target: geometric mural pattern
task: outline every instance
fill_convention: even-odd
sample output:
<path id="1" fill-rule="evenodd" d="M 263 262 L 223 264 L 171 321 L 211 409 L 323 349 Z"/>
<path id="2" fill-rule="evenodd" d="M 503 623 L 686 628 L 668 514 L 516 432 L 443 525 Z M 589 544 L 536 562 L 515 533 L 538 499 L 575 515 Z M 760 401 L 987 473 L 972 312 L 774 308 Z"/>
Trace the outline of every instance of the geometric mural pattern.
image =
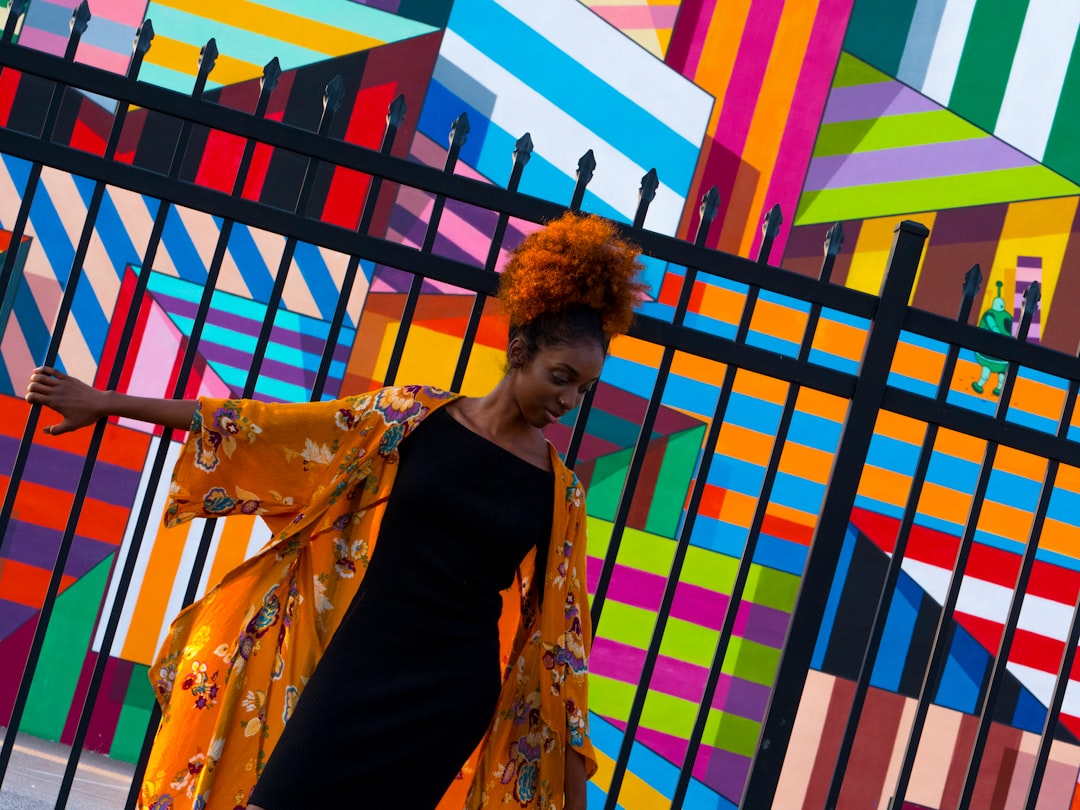
<path id="1" fill-rule="evenodd" d="M 1080 342 L 1080 323 L 1062 303 L 1080 297 L 1080 227 L 1076 149 L 1080 59 L 1073 59 L 1080 11 L 1042 0 L 1005 12 L 999 0 L 893 4 L 885 0 L 754 1 L 319 0 L 200 4 L 185 0 L 98 0 L 77 60 L 117 72 L 127 71 L 133 34 L 145 16 L 158 31 L 140 78 L 190 93 L 201 46 L 214 36 L 220 51 L 207 96 L 224 106 L 253 110 L 263 65 L 277 55 L 284 70 L 266 116 L 313 130 L 326 81 L 341 73 L 348 89 L 330 136 L 377 148 L 389 102 L 402 93 L 409 108 L 394 155 L 437 167 L 445 163 L 450 125 L 464 110 L 471 125 L 455 173 L 505 186 L 516 140 L 529 131 L 535 146 L 520 190 L 569 203 L 580 157 L 591 148 L 598 164 L 582 208 L 627 222 L 636 208 L 639 177 L 655 166 L 661 183 L 646 226 L 661 233 L 693 234 L 703 191 L 716 184 L 723 203 L 709 246 L 755 256 L 763 211 L 778 202 L 785 218 L 770 259 L 797 273 L 817 274 L 827 225 L 841 219 L 847 237 L 831 281 L 876 294 L 897 220 L 916 218 L 931 229 L 912 304 L 954 318 L 965 270 L 978 260 L 985 280 L 973 323 L 1001 296 L 1015 326 L 1025 284 L 1043 284 L 1038 341 L 1073 353 Z M 735 807 L 756 746 L 809 545 L 840 438 L 847 401 L 739 371 L 734 385 L 620 796 L 623 808 L 666 807 L 683 763 L 738 563 L 759 507 L 764 515 L 747 585 L 693 772 L 687 807 Z M 158 201 L 108 187 L 83 268 L 71 267 L 93 182 L 46 169 L 32 207 L 9 300 L 0 303 L 0 409 L 5 417 L 0 452 L 10 463 L 26 412 L 20 382 L 43 355 L 71 273 L 84 273 L 59 355 L 65 369 L 104 383 L 140 271 L 150 279 L 120 388 L 157 396 L 172 390 L 223 221 L 173 207 L 152 267 L 142 265 Z M 114 598 L 108 576 L 133 548 L 131 509 L 159 440 L 145 424 L 110 424 L 23 722 L 24 731 L 69 740 L 98 654 L 109 658 L 87 745 L 128 760 L 136 757 L 152 702 L 144 670 L 181 599 L 201 524 L 185 539 L 156 527 L 142 543 L 114 649 L 100 650 L 97 606 Z M 592 727 L 602 763 L 591 798 L 600 800 L 620 747 L 704 441 L 727 368 L 677 352 L 621 542 L 592 661 Z M 809 808 L 824 795 L 867 629 L 925 429 L 883 412 L 878 422 L 776 805 Z M 882 806 L 896 765 L 984 446 L 940 431 L 878 661 L 844 797 L 854 807 Z M 987 670 L 995 651 L 1046 462 L 999 451 L 954 623 L 948 665 L 931 712 L 910 795 L 913 807 L 952 807 Z M 1080 471 L 1061 468 L 985 759 L 996 779 L 980 779 L 978 807 L 1013 808 L 1027 775 L 1080 579 Z M 0 559 L 0 660 L 24 661 L 62 527 L 51 522 L 70 495 L 86 436 L 36 442 Z M 595 589 L 629 462 L 661 358 L 656 348 L 628 338 L 612 344 L 577 467 L 590 495 L 590 587 Z M 286 245 L 280 236 L 234 223 L 196 359 L 190 393 L 238 393 Z M 269 399 L 307 399 L 349 256 L 298 243 L 256 393 Z M 383 378 L 411 276 L 365 260 L 360 265 L 326 395 L 365 391 Z M 425 282 L 397 378 L 448 385 L 473 298 L 445 284 Z M 1074 672 L 1042 793 L 1048 807 L 1069 807 L 1080 771 L 1080 670 Z M 434 239 L 435 252 L 479 267 L 486 261 L 496 215 L 450 202 Z M 307 166 L 298 156 L 259 146 L 243 195 L 292 210 Z M 385 189 L 371 223 L 371 233 L 418 248 L 435 200 L 422 191 Z M 215 189 L 231 189 L 244 142 L 196 129 L 180 177 Z M 748 288 L 699 275 L 686 323 L 720 337 L 733 337 Z M 355 172 L 318 167 L 309 214 L 355 229 L 369 179 Z M 798 352 L 807 306 L 762 293 L 747 343 L 791 357 Z M 101 154 L 111 122 L 112 101 L 71 93 L 62 102 L 55 139 Z M 175 121 L 131 110 L 117 154 L 126 161 L 164 172 L 169 166 Z M 814 339 L 810 361 L 850 373 L 858 368 L 868 324 L 825 311 Z M 1065 381 L 1022 371 L 1008 419 L 1050 431 L 1064 401 Z M 217 524 L 201 589 L 265 541 L 265 526 L 241 519 Z M 462 389 L 480 391 L 500 376 L 505 324 L 492 304 L 486 308 Z M 889 382 L 932 393 L 944 359 L 942 346 L 904 335 Z M 73 0 L 33 0 L 19 39 L 24 46 L 62 53 Z M 0 72 L 0 125 L 24 131 L 39 127 L 39 80 Z M 949 388 L 950 401 L 985 414 L 997 405 L 990 385 L 979 392 L 980 358 L 963 352 Z M 0 228 L 11 229 L 30 169 L 24 161 L 0 155 Z M 652 292 L 642 311 L 670 319 L 686 268 L 647 266 Z M 0 722 L 9 715 L 21 667 L 0 667 Z M 511 220 L 497 264 L 536 225 Z M 787 442 L 776 445 L 781 409 L 792 392 L 796 403 Z M 781 452 L 775 483 L 761 491 L 772 452 Z M 570 428 L 557 424 L 549 437 L 565 448 Z"/>

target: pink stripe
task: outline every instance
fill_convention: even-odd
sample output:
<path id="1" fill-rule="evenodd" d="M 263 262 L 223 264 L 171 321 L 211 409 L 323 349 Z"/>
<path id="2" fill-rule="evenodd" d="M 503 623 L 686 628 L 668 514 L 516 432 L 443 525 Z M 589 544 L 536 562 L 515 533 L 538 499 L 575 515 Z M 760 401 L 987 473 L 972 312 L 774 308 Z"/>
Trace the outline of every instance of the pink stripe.
<path id="1" fill-rule="evenodd" d="M 134 35 L 134 31 L 142 22 L 145 16 L 148 5 L 147 0 L 91 0 L 90 9 L 93 17 L 106 19 L 123 24 L 132 26 Z M 73 7 L 77 4 L 77 0 L 52 0 L 58 4 Z"/>
<path id="2" fill-rule="evenodd" d="M 617 564 L 614 571 L 607 596 L 615 601 L 654 612 L 659 609 L 666 581 L 662 576 Z M 728 602 L 728 596 L 702 587 L 680 582 L 672 607 L 671 616 L 718 631 Z M 595 592 L 603 562 L 600 558 L 591 557 L 589 562 L 587 578 L 590 593 Z M 740 608 L 748 610 L 750 603 L 744 602 Z"/>
<path id="3" fill-rule="evenodd" d="M 696 74 L 712 20 L 715 15 L 716 0 L 706 0 L 699 9 L 695 27 L 691 35 L 691 40 L 687 55 L 682 72 L 684 76 L 693 78 Z"/>
<path id="4" fill-rule="evenodd" d="M 678 6 L 595 6 L 591 9 L 599 16 L 620 30 L 643 29 L 672 29 L 678 12 Z"/>
<path id="5" fill-rule="evenodd" d="M 802 68 L 796 87 L 790 115 L 782 138 L 765 199 L 765 209 L 779 202 L 786 219 L 773 246 L 774 263 L 778 263 L 784 252 L 811 157 L 813 146 L 827 99 L 854 0 L 820 0 Z M 750 254 L 756 255 L 761 238 L 760 230 L 755 235 Z"/>
<path id="6" fill-rule="evenodd" d="M 753 118 L 784 6 L 774 0 L 753 0 L 741 38 L 730 81 L 714 137 L 717 142 L 738 156 L 742 154 Z"/>
<path id="7" fill-rule="evenodd" d="M 130 61 L 130 55 L 125 53 L 118 53 L 81 41 L 76 56 L 76 61 L 85 64 L 97 67 L 119 74 L 126 74 Z"/>
<path id="8" fill-rule="evenodd" d="M 61 57 L 65 52 L 67 46 L 68 38 L 40 29 L 24 27 L 20 33 L 18 44 Z"/>

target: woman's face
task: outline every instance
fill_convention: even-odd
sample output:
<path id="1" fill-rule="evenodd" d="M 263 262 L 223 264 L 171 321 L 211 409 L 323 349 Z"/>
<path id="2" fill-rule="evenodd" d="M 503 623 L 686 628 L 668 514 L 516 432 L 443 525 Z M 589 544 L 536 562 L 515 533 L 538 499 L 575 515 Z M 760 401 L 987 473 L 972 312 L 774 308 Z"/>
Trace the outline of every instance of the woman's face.
<path id="1" fill-rule="evenodd" d="M 597 342 L 587 341 L 539 349 L 531 358 L 525 359 L 524 345 L 516 338 L 510 345 L 510 358 L 516 401 L 526 422 L 536 428 L 543 429 L 557 421 L 578 405 L 585 394 L 599 379 L 604 360 L 604 351 Z"/>

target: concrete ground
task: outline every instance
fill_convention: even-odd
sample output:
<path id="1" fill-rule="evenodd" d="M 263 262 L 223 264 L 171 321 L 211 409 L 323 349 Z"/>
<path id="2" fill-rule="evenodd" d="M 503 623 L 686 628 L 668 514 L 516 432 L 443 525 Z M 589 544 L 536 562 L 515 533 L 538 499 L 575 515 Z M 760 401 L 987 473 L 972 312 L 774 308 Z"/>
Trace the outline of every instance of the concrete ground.
<path id="1" fill-rule="evenodd" d="M 64 745 L 42 740 L 23 734 L 18 734 L 12 758 L 0 788 L 0 810 L 49 810 L 54 807 L 70 749 Z M 72 810 L 121 810 L 124 806 L 134 769 L 133 765 L 90 752 L 83 752 L 66 807 Z M 6 730 L 0 729 L 1 740 Z"/>

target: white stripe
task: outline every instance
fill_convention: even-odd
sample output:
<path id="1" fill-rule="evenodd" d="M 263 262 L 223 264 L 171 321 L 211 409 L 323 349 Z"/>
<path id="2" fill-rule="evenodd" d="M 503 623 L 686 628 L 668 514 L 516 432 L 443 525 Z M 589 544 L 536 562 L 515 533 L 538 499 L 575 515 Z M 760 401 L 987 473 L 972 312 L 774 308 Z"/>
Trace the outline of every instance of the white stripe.
<path id="1" fill-rule="evenodd" d="M 146 493 L 149 470 L 152 460 L 156 454 L 161 439 L 155 436 L 149 443 L 146 463 L 140 477 L 132 508 L 107 590 L 102 615 L 109 616 L 116 598 L 117 580 L 129 555 L 139 510 Z M 152 553 L 152 548 L 156 539 L 152 530 L 147 530 L 134 567 L 132 579 L 125 596 L 116 636 L 111 651 L 112 655 L 119 656 L 123 648 L 145 577 L 147 565 Z M 99 622 L 93 643 L 93 650 L 100 653 L 105 622 Z M 158 511 L 150 513 L 156 515 L 163 508 L 166 489 L 160 488 L 153 508 Z M 172 443 L 169 465 L 173 464 L 179 452 L 179 445 Z"/>
<path id="2" fill-rule="evenodd" d="M 1004 625 L 1007 618 L 1010 601 L 1013 593 L 1010 588 L 972 577 L 965 577 L 958 597 L 956 611 Z"/>
<path id="3" fill-rule="evenodd" d="M 224 520 L 218 520 L 215 525 L 211 543 L 201 575 L 195 599 L 201 598 L 206 592 L 211 585 L 209 579 L 213 567 L 213 563 L 220 547 L 221 539 L 224 527 Z M 185 587 L 189 576 L 182 576 Z M 167 614 L 167 618 L 171 618 L 172 614 Z"/>
<path id="4" fill-rule="evenodd" d="M 925 77 L 928 64 L 941 21 L 941 14 L 947 0 L 918 0 L 912 19 L 900 64 L 897 71 L 897 80 L 914 87 L 921 85 Z"/>
<path id="5" fill-rule="evenodd" d="M 1073 606 L 1054 601 L 1043 597 L 1028 595 L 1024 600 L 1018 624 L 1019 629 L 1034 633 L 1063 642 L 1066 640 L 1073 615 Z"/>
<path id="6" fill-rule="evenodd" d="M 629 219 L 633 217 L 637 204 L 636 188 L 626 179 L 643 177 L 646 170 L 529 87 L 448 28 L 444 34 L 440 61 L 445 60 L 456 67 L 465 75 L 483 78 L 484 85 L 496 98 L 490 118 L 493 124 L 510 133 L 531 132 L 538 153 L 568 177 L 575 177 L 579 157 L 591 147 L 596 158 L 597 170 L 588 190 Z M 651 230 L 669 233 L 676 231 L 681 216 L 684 199 L 662 181 L 649 211 L 648 223 Z"/>
<path id="7" fill-rule="evenodd" d="M 172 530 L 162 529 L 157 536 L 163 542 L 182 543 L 182 552 L 172 584 L 170 595 L 164 613 L 164 617 L 155 648 L 160 649 L 173 618 L 179 613 L 183 606 L 183 598 L 206 523 L 206 519 L 196 518 L 189 524 Z M 164 508 L 164 503 L 168 490 L 167 476 L 159 490 L 160 506 L 156 497 L 154 507 L 155 513 L 160 515 Z M 165 469 L 171 469 L 175 464 L 175 459 L 171 458 Z M 219 521 L 215 528 L 215 539 L 222 529 Z M 179 448 L 177 443 L 177 457 Z"/>
<path id="8" fill-rule="evenodd" d="M 942 604 L 946 595 L 950 579 L 950 571 L 915 559 L 905 558 L 902 564 L 902 570 L 910 575 L 921 588 L 938 604 Z"/>
<path id="9" fill-rule="evenodd" d="M 356 272 L 347 312 L 353 324 L 358 324 L 362 314 L 369 286 L 367 279 L 362 267 L 358 267 Z M 341 290 L 348 264 L 350 260 L 350 256 L 320 246 L 319 249 L 337 289 Z"/>
<path id="10" fill-rule="evenodd" d="M 922 93 L 940 104 L 947 106 L 949 102 L 970 24 L 976 0 L 950 0 L 945 8 L 935 41 L 933 51 L 921 89 Z"/>
<path id="11" fill-rule="evenodd" d="M 1049 138 L 1072 50 L 1080 23 L 1080 3 L 1075 0 L 1030 0 L 994 133 L 998 137 L 1038 160 L 1042 159 Z"/>
<path id="12" fill-rule="evenodd" d="M 521 21 L 596 76 L 691 143 L 701 144 L 714 101 L 710 95 L 656 58 L 581 3 L 574 0 L 494 0 Z"/>
<path id="13" fill-rule="evenodd" d="M 1052 697 L 1057 675 L 1053 673 L 1048 673 L 1038 669 L 1014 663 L 1010 663 L 1007 668 L 1009 672 L 1015 676 L 1044 706 L 1048 705 Z M 1070 711 L 1063 709 L 1067 714 L 1077 715 L 1078 711 Z M 1077 702 L 1074 696 L 1075 709 L 1080 709 L 1080 702 Z M 1074 690 L 1072 683 L 1067 693 Z"/>

